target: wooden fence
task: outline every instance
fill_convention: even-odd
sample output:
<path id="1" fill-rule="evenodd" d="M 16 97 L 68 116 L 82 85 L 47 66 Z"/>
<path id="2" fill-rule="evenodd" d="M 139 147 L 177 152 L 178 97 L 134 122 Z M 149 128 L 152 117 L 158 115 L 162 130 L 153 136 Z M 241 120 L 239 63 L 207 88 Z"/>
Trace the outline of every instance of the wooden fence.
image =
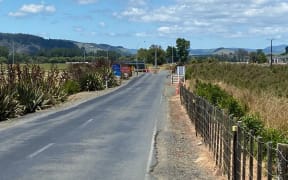
<path id="1" fill-rule="evenodd" d="M 192 122 L 195 126 L 197 136 L 199 135 L 203 138 L 203 142 L 208 146 L 214 158 L 216 164 L 223 174 L 226 175 L 228 180 L 232 179 L 233 180 L 258 179 L 256 180 L 266 179 L 270 180 L 275 179 L 284 180 L 288 180 L 288 144 L 277 144 L 277 148 L 273 148 L 272 142 L 264 143 L 261 137 L 255 137 L 253 131 L 248 132 L 243 129 L 240 122 L 236 119 L 228 115 L 223 111 L 212 105 L 206 100 L 194 94 L 183 87 L 180 87 L 180 96 L 182 105 L 186 108 L 188 114 Z"/>

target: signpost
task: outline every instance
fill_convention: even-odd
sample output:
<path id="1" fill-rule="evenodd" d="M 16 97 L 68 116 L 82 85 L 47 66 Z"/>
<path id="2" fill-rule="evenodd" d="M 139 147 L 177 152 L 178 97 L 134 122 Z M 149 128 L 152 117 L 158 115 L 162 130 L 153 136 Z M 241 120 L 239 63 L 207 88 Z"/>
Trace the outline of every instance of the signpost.
<path id="1" fill-rule="evenodd" d="M 179 84 L 182 80 L 184 84 L 185 82 L 185 66 L 177 66 L 176 74 L 172 74 L 171 78 L 171 82 L 172 84 L 177 83 Z"/>

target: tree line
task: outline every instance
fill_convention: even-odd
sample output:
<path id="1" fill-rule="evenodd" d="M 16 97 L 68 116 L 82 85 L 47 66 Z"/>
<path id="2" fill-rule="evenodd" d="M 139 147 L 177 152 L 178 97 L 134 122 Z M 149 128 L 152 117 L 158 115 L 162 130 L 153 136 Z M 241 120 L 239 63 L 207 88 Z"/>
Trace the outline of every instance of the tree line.
<path id="1" fill-rule="evenodd" d="M 157 64 L 160 65 L 166 63 L 184 63 L 188 61 L 189 57 L 190 41 L 187 40 L 183 38 L 178 38 L 176 41 L 176 47 L 172 46 L 168 46 L 165 51 L 161 46 L 152 44 L 148 49 L 143 48 L 139 49 L 136 56 L 137 60 L 141 60 L 145 62 L 150 64 L 154 64 L 155 62 L 156 56 L 157 58 Z"/>
<path id="2" fill-rule="evenodd" d="M 107 59 L 111 61 L 117 61 L 117 60 L 125 58 L 127 56 L 122 55 L 118 52 L 114 51 L 99 50 L 96 52 L 88 52 L 84 49 L 78 48 L 59 48 L 47 49 L 43 49 L 34 54 L 20 53 L 15 52 L 11 52 L 8 47 L 4 46 L 0 46 L 0 63 L 5 63 L 9 64 L 16 63 L 54 63 L 77 62 L 94 62 L 92 61 Z"/>
<path id="3" fill-rule="evenodd" d="M 5 63 L 9 64 L 16 63 L 56 63 L 75 62 L 79 62 L 83 61 L 87 62 L 91 62 L 99 60 L 106 59 L 113 62 L 118 61 L 136 61 L 134 60 L 142 61 L 147 63 L 154 64 L 155 56 L 157 57 L 157 64 L 160 65 L 166 63 L 176 62 L 180 62 L 184 63 L 188 61 L 189 52 L 190 46 L 190 41 L 181 38 L 176 39 L 176 47 L 168 46 L 165 51 L 161 46 L 157 45 L 152 45 L 147 49 L 142 48 L 138 50 L 136 54 L 132 55 L 124 55 L 116 51 L 111 50 L 111 51 L 102 50 L 92 51 L 86 51 L 85 48 L 71 47 L 73 48 L 63 48 L 41 49 L 36 53 L 32 55 L 27 54 L 23 53 L 11 52 L 8 47 L 0 46 L 0 63 Z"/>
<path id="4" fill-rule="evenodd" d="M 194 60 L 198 61 L 207 60 L 229 61 L 238 62 L 266 63 L 268 60 L 265 54 L 262 50 L 258 50 L 255 52 L 249 52 L 244 49 L 237 49 L 234 53 L 226 54 L 219 54 L 204 56 L 193 57 L 189 56 L 190 45 L 190 41 L 183 38 L 177 38 L 175 46 L 169 46 L 165 49 L 158 45 L 153 44 L 148 48 L 139 48 L 136 54 L 125 55 L 113 50 L 107 51 L 108 50 L 86 51 L 85 48 L 72 47 L 45 49 L 41 49 L 36 53 L 32 55 L 22 53 L 12 52 L 9 48 L 4 46 L 0 46 L 0 63 L 6 63 L 10 64 L 14 63 L 54 63 L 77 62 L 85 61 L 86 62 L 90 62 L 107 59 L 111 62 L 132 61 L 136 60 L 151 64 L 155 64 L 155 60 L 157 57 L 157 64 L 160 65 L 166 63 L 179 63 L 177 64 L 185 63 L 189 60 Z M 286 49 L 286 54 L 288 51 L 288 46 Z"/>

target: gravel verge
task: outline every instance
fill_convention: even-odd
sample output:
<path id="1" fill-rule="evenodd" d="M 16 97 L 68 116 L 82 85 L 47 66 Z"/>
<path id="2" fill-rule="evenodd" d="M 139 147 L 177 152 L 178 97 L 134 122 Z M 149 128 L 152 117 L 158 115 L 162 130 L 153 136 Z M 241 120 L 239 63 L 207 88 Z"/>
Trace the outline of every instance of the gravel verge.
<path id="1" fill-rule="evenodd" d="M 169 115 L 165 124 L 159 130 L 158 134 L 156 138 L 156 143 L 155 147 L 157 163 L 151 171 L 152 179 L 167 180 L 171 179 L 176 180 L 192 180 L 196 179 L 209 180 L 223 180 L 227 178 L 223 177 L 215 167 L 215 163 L 211 155 L 208 150 L 208 147 L 205 147 L 200 138 L 195 136 L 195 129 L 188 116 L 185 110 L 181 105 L 179 95 L 176 96 L 171 94 L 171 89 L 170 91 L 170 98 L 168 95 L 168 109 Z"/>

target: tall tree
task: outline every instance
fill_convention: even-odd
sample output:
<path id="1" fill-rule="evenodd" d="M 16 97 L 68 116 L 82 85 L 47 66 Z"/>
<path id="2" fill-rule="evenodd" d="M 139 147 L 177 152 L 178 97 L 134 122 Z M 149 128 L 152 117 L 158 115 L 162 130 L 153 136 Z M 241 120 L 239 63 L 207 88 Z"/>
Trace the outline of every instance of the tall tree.
<path id="1" fill-rule="evenodd" d="M 257 62 L 260 63 L 267 63 L 267 61 L 268 63 L 267 58 L 264 52 L 262 51 L 264 50 L 259 49 L 259 51 L 258 49 L 256 53 L 257 55 Z"/>
<path id="2" fill-rule="evenodd" d="M 238 58 L 238 61 L 242 61 L 241 62 L 245 60 L 245 59 L 248 55 L 249 54 L 247 50 L 243 49 L 238 49 L 235 53 Z"/>
<path id="3" fill-rule="evenodd" d="M 9 49 L 8 48 L 4 46 L 0 46 L 0 57 L 3 57 L 7 58 L 9 54 Z"/>
<path id="4" fill-rule="evenodd" d="M 155 45 L 151 45 L 149 49 L 148 48 L 147 52 L 146 56 L 147 54 L 146 62 L 150 64 L 154 64 L 155 62 L 155 55 L 157 55 L 157 65 L 160 65 L 165 63 L 166 61 L 166 54 L 164 50 L 159 46 Z"/>
<path id="5" fill-rule="evenodd" d="M 146 62 L 147 59 L 149 55 L 149 51 L 147 49 L 141 48 L 137 51 L 137 55 L 136 55 L 138 60 Z"/>
<path id="6" fill-rule="evenodd" d="M 166 50 L 166 57 L 170 63 L 175 62 L 177 58 L 177 52 L 175 47 L 174 46 L 172 47 L 173 46 L 168 46 Z"/>
<path id="7" fill-rule="evenodd" d="M 180 62 L 180 63 L 184 63 L 187 62 L 189 53 L 190 45 L 190 41 L 186 40 L 183 38 L 179 38 L 176 40 L 177 54 L 178 58 Z"/>

